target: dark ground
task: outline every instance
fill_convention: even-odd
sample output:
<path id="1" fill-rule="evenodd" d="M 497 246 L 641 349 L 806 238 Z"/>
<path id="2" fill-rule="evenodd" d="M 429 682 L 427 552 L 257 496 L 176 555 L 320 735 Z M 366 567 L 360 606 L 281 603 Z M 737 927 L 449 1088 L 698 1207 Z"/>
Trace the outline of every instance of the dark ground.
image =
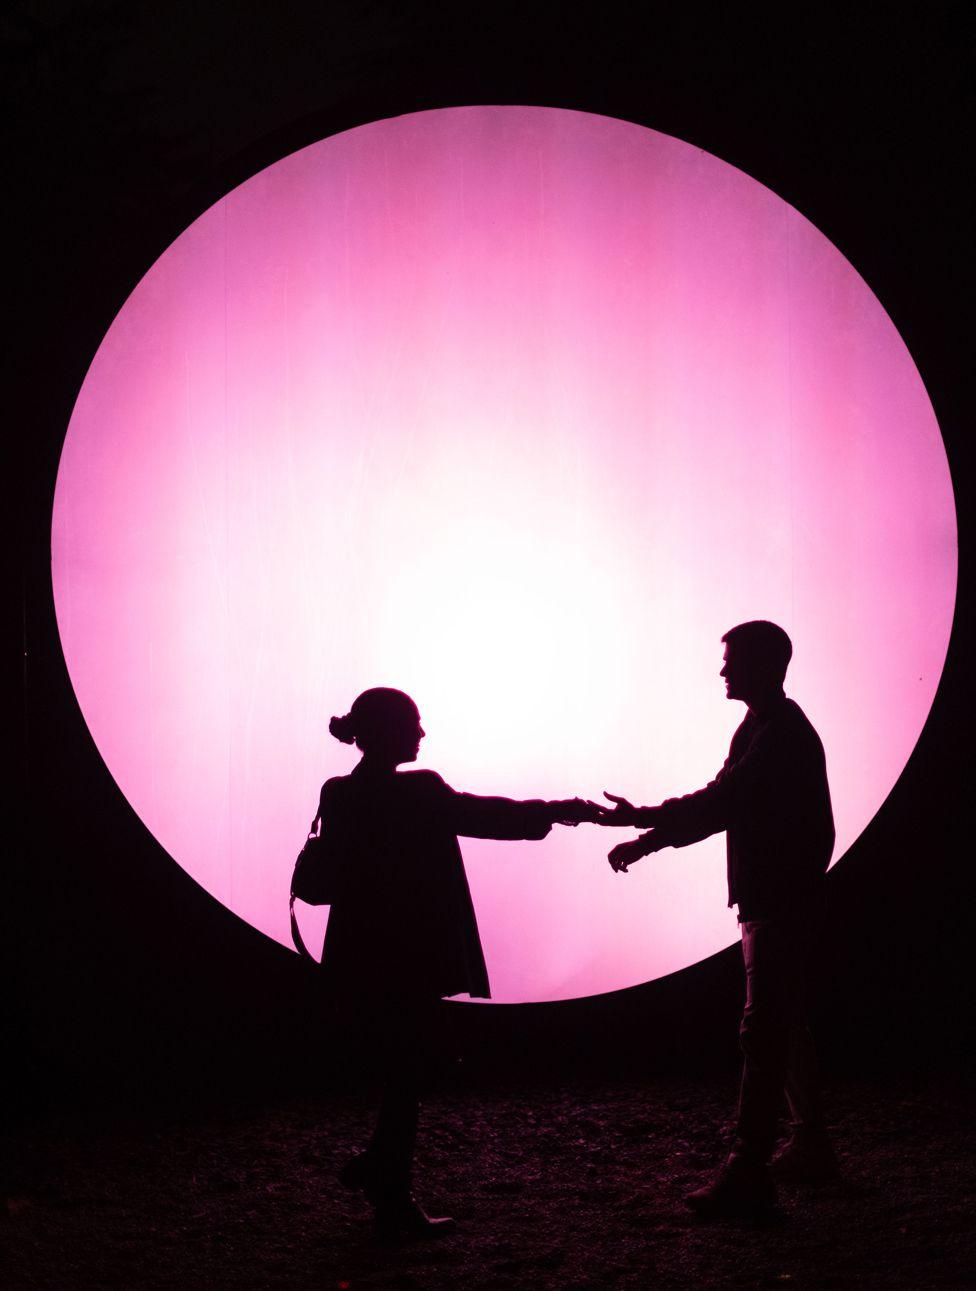
<path id="1" fill-rule="evenodd" d="M 161 1110 L 40 1119 L 12 1133 L 4 1214 L 6 1287 L 356 1288 L 861 1287 L 919 1288 L 976 1286 L 976 1252 L 973 1234 L 976 1176 L 971 1089 L 965 1081 L 922 1078 L 835 1083 L 827 1090 L 844 1182 L 815 1190 L 782 1189 L 786 1221 L 775 1229 L 703 1225 L 682 1209 L 682 1193 L 706 1180 L 719 1157 L 734 1096 L 732 1081 L 665 1078 L 542 1084 L 443 1085 L 424 1105 L 416 1189 L 431 1213 L 452 1213 L 459 1229 L 438 1242 L 385 1248 L 375 1241 L 363 1201 L 335 1184 L 335 1170 L 364 1138 L 370 1113 L 367 1099 L 350 1093 L 212 1112 Z"/>

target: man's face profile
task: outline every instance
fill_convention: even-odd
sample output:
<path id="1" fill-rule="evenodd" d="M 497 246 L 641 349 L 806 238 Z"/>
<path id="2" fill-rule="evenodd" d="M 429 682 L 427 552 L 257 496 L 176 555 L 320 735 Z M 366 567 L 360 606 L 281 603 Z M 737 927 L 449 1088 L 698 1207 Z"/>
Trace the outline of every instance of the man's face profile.
<path id="1" fill-rule="evenodd" d="M 724 649 L 723 658 L 723 666 L 720 672 L 720 676 L 725 679 L 726 687 L 726 697 L 730 699 L 735 699 L 740 697 L 735 693 L 735 666 L 730 656 L 730 647 L 726 644 Z"/>
<path id="2" fill-rule="evenodd" d="M 723 656 L 723 666 L 719 674 L 726 681 L 726 697 L 731 700 L 740 700 L 748 703 L 750 698 L 757 690 L 762 688 L 763 680 L 755 660 L 748 657 L 741 648 L 726 643 Z"/>

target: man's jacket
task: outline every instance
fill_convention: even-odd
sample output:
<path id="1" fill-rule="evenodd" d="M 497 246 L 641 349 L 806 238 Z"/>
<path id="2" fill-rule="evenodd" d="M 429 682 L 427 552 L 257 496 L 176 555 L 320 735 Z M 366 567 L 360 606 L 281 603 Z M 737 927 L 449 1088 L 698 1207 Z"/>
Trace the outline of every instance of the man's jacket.
<path id="1" fill-rule="evenodd" d="M 833 850 L 835 834 L 822 742 L 800 707 L 785 696 L 761 718 L 750 710 L 732 738 L 729 756 L 713 781 L 700 791 L 664 802 L 654 834 L 664 845 L 687 846 L 719 831 L 726 831 L 729 905 L 738 905 L 740 921 L 751 920 L 798 912 L 816 898 Z"/>

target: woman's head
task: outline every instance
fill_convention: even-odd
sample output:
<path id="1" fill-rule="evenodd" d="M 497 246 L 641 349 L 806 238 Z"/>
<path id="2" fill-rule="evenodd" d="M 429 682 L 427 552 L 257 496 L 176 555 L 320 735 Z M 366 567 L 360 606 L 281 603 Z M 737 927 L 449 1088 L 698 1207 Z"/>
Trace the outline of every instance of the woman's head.
<path id="1" fill-rule="evenodd" d="M 415 760 L 418 754 L 420 742 L 424 735 L 417 707 L 406 693 L 390 688 L 378 687 L 367 690 L 358 696 L 347 715 L 330 719 L 329 729 L 334 737 L 347 744 L 355 743 L 365 754 L 395 764 Z"/>

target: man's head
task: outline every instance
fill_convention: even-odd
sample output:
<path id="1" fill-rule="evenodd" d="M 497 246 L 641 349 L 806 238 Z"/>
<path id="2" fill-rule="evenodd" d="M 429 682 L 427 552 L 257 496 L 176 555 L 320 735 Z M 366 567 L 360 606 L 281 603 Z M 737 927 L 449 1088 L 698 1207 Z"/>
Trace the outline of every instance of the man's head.
<path id="1" fill-rule="evenodd" d="M 777 625 L 767 621 L 751 621 L 734 626 L 722 638 L 725 648 L 724 665 L 720 674 L 726 681 L 727 698 L 742 700 L 751 706 L 756 702 L 781 691 L 792 652 L 792 644 L 786 632 Z"/>

